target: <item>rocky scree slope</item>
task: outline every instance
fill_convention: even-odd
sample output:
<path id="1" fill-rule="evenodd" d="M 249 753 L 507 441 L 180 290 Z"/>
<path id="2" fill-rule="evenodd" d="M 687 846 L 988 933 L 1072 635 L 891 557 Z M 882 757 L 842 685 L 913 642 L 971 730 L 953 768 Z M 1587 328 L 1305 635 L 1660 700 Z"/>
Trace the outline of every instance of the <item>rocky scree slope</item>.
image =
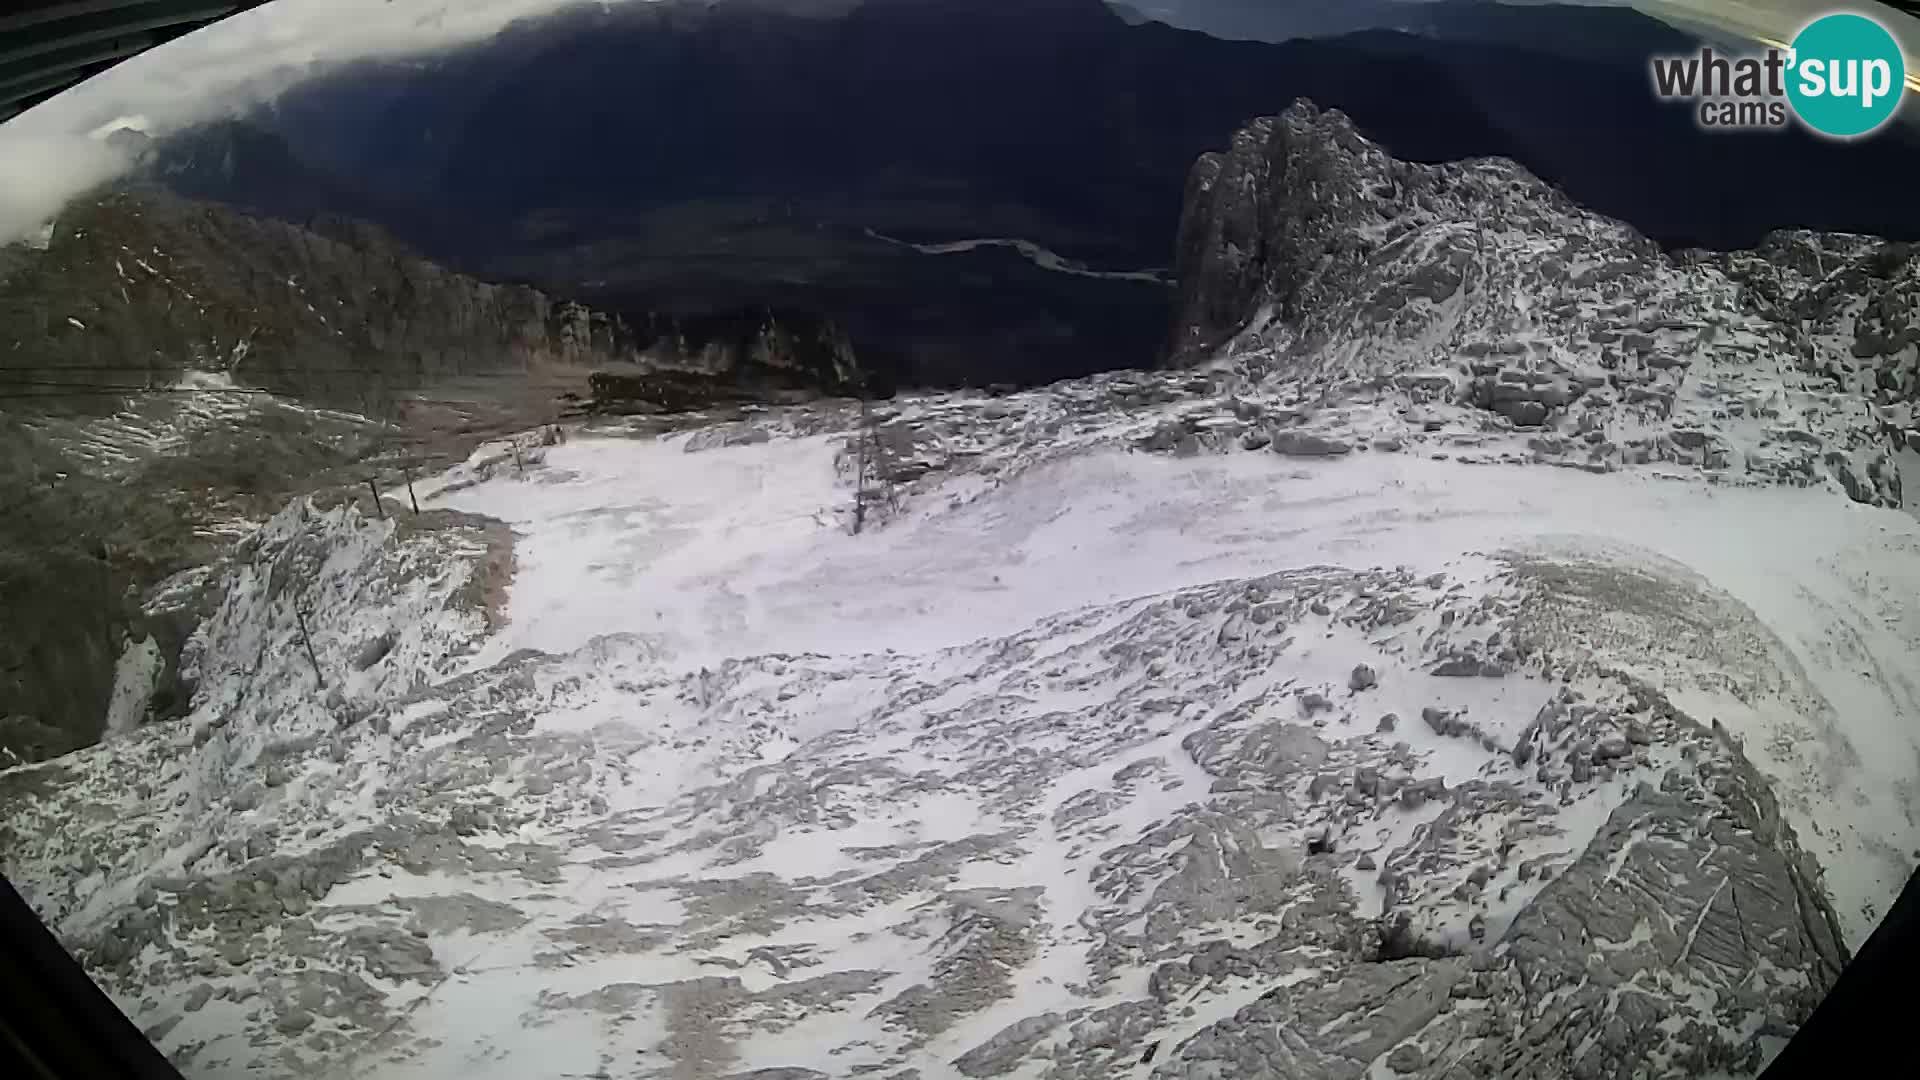
<path id="1" fill-rule="evenodd" d="M 458 660 L 484 630 L 482 538 L 457 519 L 419 531 L 297 503 L 214 567 L 224 600 L 188 650 L 204 687 L 192 718 L 1 777 L 8 873 L 168 1054 L 197 1073 L 433 1075 L 484 1059 L 503 1070 L 628 1068 L 647 1076 L 827 1075 L 1240 1076 L 1681 1076 L 1752 1067 L 1808 1013 L 1846 958 L 1818 877 L 1737 744 L 1610 663 L 1584 627 L 1667 640 L 1707 621 L 1735 651 L 1762 630 L 1723 598 L 1666 580 L 1671 608 L 1605 609 L 1621 582 L 1608 567 L 1515 554 L 1438 575 L 1318 568 L 1236 580 L 1050 616 L 1023 632 L 921 655 L 763 655 L 676 671 L 643 635 L 608 635 L 567 656 L 524 652 L 475 671 Z M 352 673 L 321 691 L 297 645 L 293 605 L 305 599 L 323 670 Z"/>

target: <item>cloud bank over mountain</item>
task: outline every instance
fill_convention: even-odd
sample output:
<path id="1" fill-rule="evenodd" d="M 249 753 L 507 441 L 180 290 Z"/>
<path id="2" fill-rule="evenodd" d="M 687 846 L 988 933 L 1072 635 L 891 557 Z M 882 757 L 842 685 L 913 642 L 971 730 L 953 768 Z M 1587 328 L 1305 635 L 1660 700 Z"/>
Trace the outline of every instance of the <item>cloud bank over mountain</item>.
<path id="1" fill-rule="evenodd" d="M 161 132 L 204 121 L 266 101 L 333 65 L 366 58 L 424 55 L 485 40 L 514 21 L 581 4 L 579 0 L 278 0 L 138 55 L 0 126 L 0 242 L 28 234 L 73 196 L 117 174 L 129 164 L 123 156 L 101 145 L 100 134 L 120 125 Z M 1721 28 L 1736 35 L 1786 37 L 1827 6 L 1823 0 L 1768 0 L 1731 4 L 1715 0 L 1640 0 L 1629 5 L 1656 17 Z M 1245 0 L 1143 0 L 1125 6 L 1178 26 L 1205 26 L 1204 11 Z M 1875 4 L 1868 5 L 1913 51 L 1920 50 L 1920 21 Z M 782 9 L 843 10 L 851 0 L 750 0 Z M 590 0 L 603 8 L 659 0 Z"/>

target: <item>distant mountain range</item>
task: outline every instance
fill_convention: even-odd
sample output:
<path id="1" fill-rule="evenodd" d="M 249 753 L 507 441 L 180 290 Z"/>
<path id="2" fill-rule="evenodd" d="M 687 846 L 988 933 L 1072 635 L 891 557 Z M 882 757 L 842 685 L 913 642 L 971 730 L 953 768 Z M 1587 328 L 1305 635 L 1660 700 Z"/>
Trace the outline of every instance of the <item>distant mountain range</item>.
<path id="1" fill-rule="evenodd" d="M 1108 0 L 1108 6 L 1129 23 L 1159 22 L 1179 28 L 1197 30 L 1223 39 L 1277 42 L 1298 38 L 1327 37 L 1373 29 L 1408 29 L 1422 16 L 1419 10 L 1432 0 L 1354 0 L 1342 3 L 1328 3 L 1317 0 Z"/>
<path id="2" fill-rule="evenodd" d="M 1421 161 L 1509 155 L 1595 210 L 1626 220 L 1666 246 L 1744 247 L 1782 225 L 1920 236 L 1920 214 L 1908 191 L 1920 151 L 1904 134 L 1843 146 L 1794 133 L 1735 137 L 1699 133 L 1686 110 L 1657 103 L 1647 89 L 1646 55 L 1690 47 L 1688 35 L 1627 9 L 1453 2 L 1342 6 L 1343 19 L 1393 15 L 1395 28 L 1280 43 L 1232 41 L 1151 21 L 1153 4 L 1122 11 L 1097 0 L 749 0 L 664 3 L 577 7 L 514 25 L 490 42 L 436 57 L 358 62 L 303 85 L 247 116 L 173 136 L 151 151 L 144 177 L 180 193 L 299 222 L 335 215 L 371 219 L 430 257 L 481 277 L 525 283 L 624 313 L 707 314 L 764 305 L 821 312 L 842 323 L 872 362 L 920 382 L 1030 382 L 1153 361 L 1166 330 L 1168 291 L 1144 274 L 1105 279 L 1055 272 L 1008 244 L 934 256 L 895 242 L 1019 241 L 1095 271 L 1141 272 L 1169 266 L 1184 184 L 1194 161 L 1248 121 L 1302 98 L 1343 110 L 1398 157 Z M 1243 22 L 1306 6 L 1212 0 L 1206 10 Z"/>

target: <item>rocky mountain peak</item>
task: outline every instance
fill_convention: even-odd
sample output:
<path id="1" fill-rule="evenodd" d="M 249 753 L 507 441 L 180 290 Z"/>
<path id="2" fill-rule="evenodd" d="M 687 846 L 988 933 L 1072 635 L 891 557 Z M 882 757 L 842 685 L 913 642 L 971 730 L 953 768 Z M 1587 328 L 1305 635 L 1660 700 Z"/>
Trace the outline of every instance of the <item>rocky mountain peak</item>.
<path id="1" fill-rule="evenodd" d="M 1440 453 L 1501 444 L 1593 471 L 1680 461 L 1736 483 L 1835 480 L 1857 500 L 1897 505 L 1902 495 L 1891 442 L 1910 442 L 1920 354 L 1912 324 L 1913 259 L 1907 246 L 1858 236 L 1803 232 L 1774 234 L 1759 250 L 1722 255 L 1670 254 L 1627 225 L 1585 210 L 1511 160 L 1487 158 L 1433 165 L 1395 160 L 1343 116 L 1302 102 L 1240 130 L 1228 149 L 1201 158 L 1190 179 L 1176 256 L 1180 293 L 1169 358 L 1176 366 L 1223 362 L 1247 380 L 1250 389 L 1321 409 L 1310 436 L 1348 445 L 1358 425 L 1388 444 L 1438 441 Z M 1803 438 L 1780 435 L 1788 422 L 1806 427 Z M 1465 430 L 1446 434 L 1454 408 Z"/>
<path id="2" fill-rule="evenodd" d="M 1396 197 L 1407 168 L 1361 137 L 1346 114 L 1299 101 L 1279 116 L 1257 119 L 1235 135 L 1230 151 L 1201 156 L 1190 177 L 1177 244 L 1182 329 L 1175 341 L 1176 354 L 1184 355 L 1214 347 L 1257 307 L 1269 303 L 1286 318 L 1312 306 L 1321 283 L 1347 276 L 1358 254 L 1349 241 L 1356 228 L 1386 220 L 1385 202 Z"/>
<path id="3" fill-rule="evenodd" d="M 1512 161 L 1494 158 L 1430 165 L 1396 159 L 1362 134 L 1348 115 L 1300 100 L 1277 116 L 1256 119 L 1236 134 L 1228 151 L 1203 155 L 1190 176 L 1175 257 L 1181 289 L 1173 348 L 1176 361 L 1201 357 L 1259 313 L 1288 324 L 1310 321 L 1389 265 L 1415 253 L 1422 259 L 1413 286 L 1433 300 L 1452 295 L 1470 264 L 1483 260 L 1484 243 L 1464 235 L 1459 227 L 1511 222 L 1534 231 L 1551 230 L 1572 216 L 1604 221 L 1579 212 L 1559 192 Z M 1607 239 L 1644 255 L 1655 247 L 1617 223 L 1605 222 Z"/>

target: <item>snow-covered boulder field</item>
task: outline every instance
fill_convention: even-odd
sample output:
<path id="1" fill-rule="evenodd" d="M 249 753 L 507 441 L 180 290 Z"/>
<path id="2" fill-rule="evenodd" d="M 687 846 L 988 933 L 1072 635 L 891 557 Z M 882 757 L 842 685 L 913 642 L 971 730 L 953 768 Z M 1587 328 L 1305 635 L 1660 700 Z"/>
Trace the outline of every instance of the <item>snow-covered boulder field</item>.
<path id="1" fill-rule="evenodd" d="M 1920 835 L 1908 813 L 1919 731 L 1906 686 L 1920 621 L 1920 525 L 1827 488 L 1769 489 L 1376 454 L 1304 463 L 1268 452 L 1172 457 L 1101 445 L 916 486 L 877 525 L 849 534 L 846 439 L 787 432 L 686 453 L 689 439 L 586 434 L 438 500 L 512 525 L 512 579 L 478 519 L 436 512 L 421 527 L 291 507 L 209 574 L 225 599 L 195 645 L 203 700 L 186 723 L 148 727 L 47 765 L 3 773 L 8 871 L 126 1007 L 191 1074 L 486 1075 L 1037 1075 L 1555 1075 L 1582 1062 L 1644 1061 L 1644 1075 L 1738 1074 L 1793 1031 L 1902 882 Z M 505 586 L 500 626 L 487 630 L 487 601 Z M 300 644 L 301 605 L 325 689 Z"/>

